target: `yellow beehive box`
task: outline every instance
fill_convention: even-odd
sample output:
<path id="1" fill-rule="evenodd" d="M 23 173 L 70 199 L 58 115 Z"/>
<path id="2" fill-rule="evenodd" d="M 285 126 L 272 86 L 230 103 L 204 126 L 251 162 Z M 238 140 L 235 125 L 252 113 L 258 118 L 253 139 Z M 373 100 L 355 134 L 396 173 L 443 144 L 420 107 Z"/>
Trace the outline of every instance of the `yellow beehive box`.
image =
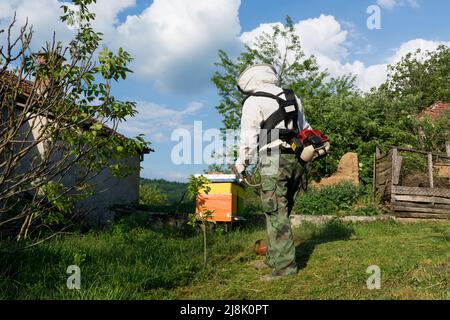
<path id="1" fill-rule="evenodd" d="M 211 182 L 207 185 L 210 189 L 208 195 L 202 189 L 196 200 L 196 213 L 199 214 L 207 210 L 212 210 L 212 220 L 218 222 L 231 222 L 236 219 L 237 216 L 242 214 L 244 209 L 244 190 L 241 184 L 237 180 L 234 175 L 220 174 L 211 174 L 207 175 L 203 175 Z"/>

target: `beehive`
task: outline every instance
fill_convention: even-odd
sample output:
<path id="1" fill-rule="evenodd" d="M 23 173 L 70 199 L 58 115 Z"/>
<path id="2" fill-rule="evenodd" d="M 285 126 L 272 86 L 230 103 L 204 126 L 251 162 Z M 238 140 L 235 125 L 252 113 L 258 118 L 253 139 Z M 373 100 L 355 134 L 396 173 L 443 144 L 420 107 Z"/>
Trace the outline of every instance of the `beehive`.
<path id="1" fill-rule="evenodd" d="M 210 210 L 213 211 L 212 216 L 212 220 L 218 222 L 231 222 L 244 212 L 244 191 L 242 185 L 237 180 L 235 176 L 231 174 L 208 174 L 204 176 L 211 182 L 207 185 L 211 188 L 207 195 L 202 189 L 196 200 L 196 214 L 198 215 L 206 210 Z"/>

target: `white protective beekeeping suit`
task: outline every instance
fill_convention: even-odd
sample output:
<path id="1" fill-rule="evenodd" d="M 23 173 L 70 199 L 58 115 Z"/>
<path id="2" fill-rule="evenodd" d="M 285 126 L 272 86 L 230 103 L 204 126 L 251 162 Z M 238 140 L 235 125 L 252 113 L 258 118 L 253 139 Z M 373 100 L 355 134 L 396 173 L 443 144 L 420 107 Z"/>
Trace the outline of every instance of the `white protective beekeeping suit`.
<path id="1" fill-rule="evenodd" d="M 243 172 L 246 166 L 256 154 L 258 146 L 258 142 L 257 138 L 260 131 L 260 124 L 279 108 L 279 104 L 276 100 L 265 97 L 250 96 L 245 102 L 242 110 L 240 140 L 239 155 L 235 165 L 238 172 Z M 280 86 L 278 77 L 276 71 L 271 65 L 265 64 L 260 64 L 249 67 L 243 72 L 238 80 L 238 86 L 244 93 L 264 92 L 277 95 L 284 91 Z M 298 123 L 298 128 L 303 129 L 311 129 L 311 127 L 305 118 L 301 101 L 296 97 L 299 108 Z M 289 144 L 278 139 L 260 148 L 260 152 L 267 148 L 274 148 L 280 146 L 286 148 L 291 148 Z M 286 128 L 284 122 L 279 123 L 275 128 L 282 129 L 291 129 L 295 128 L 291 120 Z M 280 94 L 281 99 L 286 99 L 285 94 Z"/>

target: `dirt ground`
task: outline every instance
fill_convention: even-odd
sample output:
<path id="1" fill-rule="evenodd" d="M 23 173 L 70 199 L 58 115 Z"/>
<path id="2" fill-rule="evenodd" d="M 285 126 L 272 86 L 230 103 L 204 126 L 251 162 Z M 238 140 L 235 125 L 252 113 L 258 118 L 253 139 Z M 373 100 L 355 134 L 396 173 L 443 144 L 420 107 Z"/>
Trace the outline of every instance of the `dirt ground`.
<path id="1" fill-rule="evenodd" d="M 430 186 L 428 174 L 420 173 L 412 173 L 401 177 L 399 185 L 403 186 L 412 187 L 428 187 Z M 450 182 L 449 178 L 444 177 L 434 176 L 433 179 L 435 188 L 450 188 Z"/>

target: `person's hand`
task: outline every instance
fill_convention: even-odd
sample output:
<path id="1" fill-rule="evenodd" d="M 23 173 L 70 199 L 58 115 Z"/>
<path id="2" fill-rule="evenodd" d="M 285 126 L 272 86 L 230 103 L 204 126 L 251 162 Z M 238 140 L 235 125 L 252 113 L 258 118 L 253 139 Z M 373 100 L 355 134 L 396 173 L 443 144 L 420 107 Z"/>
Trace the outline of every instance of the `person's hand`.
<path id="1" fill-rule="evenodd" d="M 235 164 L 235 174 L 239 175 L 240 178 L 244 178 L 246 174 L 245 170 L 247 166 L 238 159 Z"/>
<path id="2" fill-rule="evenodd" d="M 236 165 L 235 165 L 237 173 L 242 177 L 245 177 L 245 171 L 246 167 L 245 165 L 240 163 L 236 163 Z"/>

